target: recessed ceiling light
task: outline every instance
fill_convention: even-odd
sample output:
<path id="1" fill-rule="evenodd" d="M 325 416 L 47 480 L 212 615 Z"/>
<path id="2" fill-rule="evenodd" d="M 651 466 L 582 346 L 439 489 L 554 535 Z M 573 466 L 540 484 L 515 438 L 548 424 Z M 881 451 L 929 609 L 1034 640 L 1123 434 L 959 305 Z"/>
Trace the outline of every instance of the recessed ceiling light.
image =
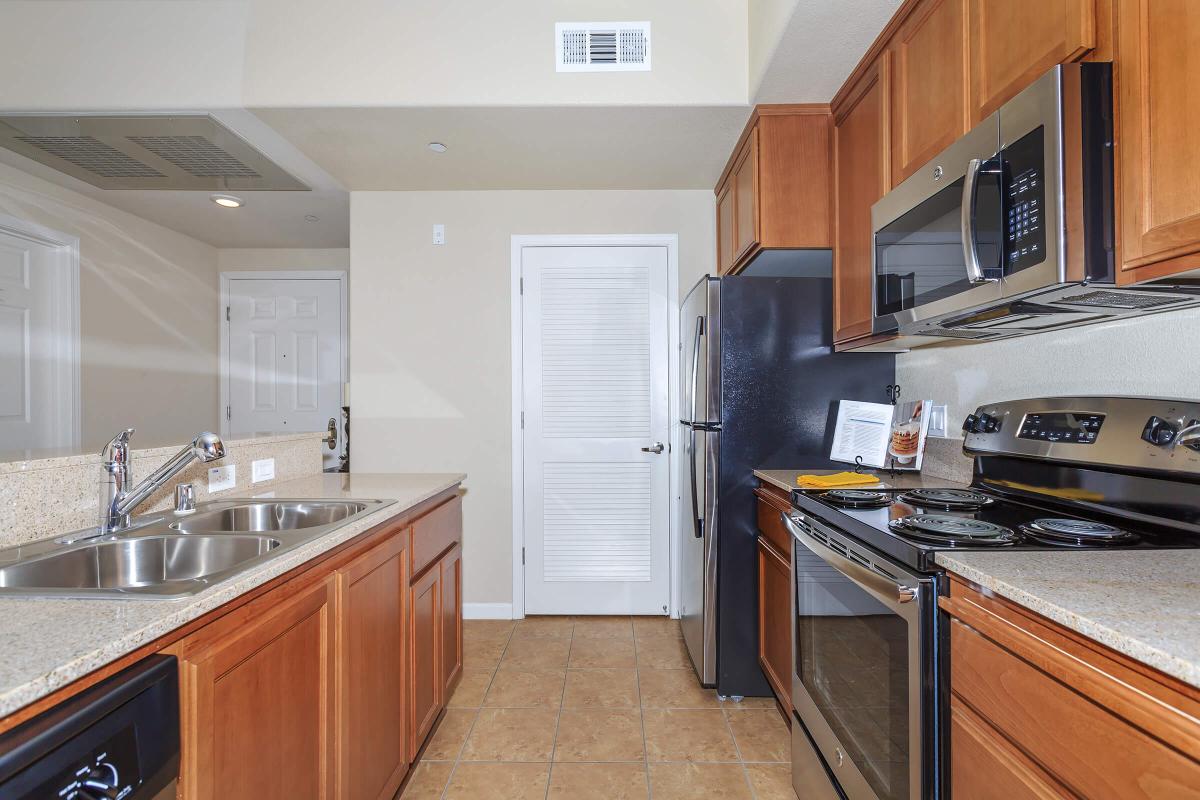
<path id="1" fill-rule="evenodd" d="M 304 220 L 310 223 L 314 223 L 319 221 L 319 217 L 313 214 L 309 214 L 304 216 Z"/>
<path id="2" fill-rule="evenodd" d="M 239 208 L 244 205 L 244 201 L 239 197 L 234 195 L 217 193 L 210 196 L 211 200 L 218 205 L 227 208 Z"/>
<path id="3" fill-rule="evenodd" d="M 430 142 L 428 146 L 430 150 L 436 153 L 442 153 L 446 152 L 448 148 L 445 144 L 438 142 Z"/>

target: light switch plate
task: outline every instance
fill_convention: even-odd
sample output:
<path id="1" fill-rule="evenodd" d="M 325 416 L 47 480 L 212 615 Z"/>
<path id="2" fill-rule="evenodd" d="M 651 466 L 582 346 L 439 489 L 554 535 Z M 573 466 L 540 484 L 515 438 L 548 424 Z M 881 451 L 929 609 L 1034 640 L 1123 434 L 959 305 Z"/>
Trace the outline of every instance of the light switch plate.
<path id="1" fill-rule="evenodd" d="M 445 226 L 442 224 L 433 224 L 432 243 L 435 245 L 445 245 Z"/>
<path id="2" fill-rule="evenodd" d="M 225 466 L 210 468 L 208 471 L 208 493 L 212 493 L 229 490 L 234 488 L 236 484 L 236 465 L 227 465 Z"/>
<path id="3" fill-rule="evenodd" d="M 271 480 L 275 478 L 275 462 L 273 458 L 257 460 L 252 462 L 252 483 L 256 483 Z"/>

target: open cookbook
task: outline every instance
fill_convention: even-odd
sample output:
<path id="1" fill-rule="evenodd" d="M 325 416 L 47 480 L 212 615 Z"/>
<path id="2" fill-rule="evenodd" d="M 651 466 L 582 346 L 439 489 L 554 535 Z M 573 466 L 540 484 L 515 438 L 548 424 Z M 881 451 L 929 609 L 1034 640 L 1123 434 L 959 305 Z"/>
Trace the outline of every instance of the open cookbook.
<path id="1" fill-rule="evenodd" d="M 920 470 L 928 428 L 930 400 L 915 401 L 893 405 L 887 404 L 840 400 L 831 454 L 831 460 L 878 468 L 892 467 L 903 470 Z"/>

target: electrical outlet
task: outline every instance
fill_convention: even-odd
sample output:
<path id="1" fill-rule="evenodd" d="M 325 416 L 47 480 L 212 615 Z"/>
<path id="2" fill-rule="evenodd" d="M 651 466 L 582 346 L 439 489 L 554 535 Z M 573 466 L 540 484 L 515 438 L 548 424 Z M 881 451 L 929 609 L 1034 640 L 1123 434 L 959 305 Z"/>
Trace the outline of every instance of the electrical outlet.
<path id="1" fill-rule="evenodd" d="M 236 466 L 231 464 L 225 466 L 210 468 L 208 471 L 208 493 L 212 493 L 229 490 L 234 488 L 236 484 Z"/>
<path id="2" fill-rule="evenodd" d="M 930 409 L 928 432 L 929 436 L 943 437 L 947 437 L 947 405 L 932 405 Z"/>
<path id="3" fill-rule="evenodd" d="M 435 245 L 445 245 L 445 226 L 442 224 L 433 224 L 432 243 Z"/>
<path id="4" fill-rule="evenodd" d="M 256 460 L 252 462 L 252 483 L 256 483 L 271 480 L 275 478 L 275 461 L 272 457 L 266 459 Z"/>

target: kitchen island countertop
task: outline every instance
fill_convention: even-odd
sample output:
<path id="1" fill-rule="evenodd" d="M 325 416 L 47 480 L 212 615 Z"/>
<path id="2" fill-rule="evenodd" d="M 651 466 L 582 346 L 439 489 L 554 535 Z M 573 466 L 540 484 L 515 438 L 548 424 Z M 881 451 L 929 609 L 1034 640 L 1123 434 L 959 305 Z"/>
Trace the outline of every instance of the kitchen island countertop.
<path id="1" fill-rule="evenodd" d="M 317 474 L 272 485 L 269 491 L 260 494 L 238 493 L 213 498 L 222 501 L 244 497 L 275 497 L 283 499 L 375 499 L 396 501 L 283 555 L 256 566 L 194 596 L 169 600 L 55 599 L 0 598 L 0 718 L 153 641 L 262 584 L 303 564 L 463 482 L 465 474 L 363 474 Z"/>
<path id="2" fill-rule="evenodd" d="M 941 552 L 936 557 L 936 562 L 951 572 L 1097 642 L 1196 687 L 1200 687 L 1200 550 L 1134 551 Z"/>

